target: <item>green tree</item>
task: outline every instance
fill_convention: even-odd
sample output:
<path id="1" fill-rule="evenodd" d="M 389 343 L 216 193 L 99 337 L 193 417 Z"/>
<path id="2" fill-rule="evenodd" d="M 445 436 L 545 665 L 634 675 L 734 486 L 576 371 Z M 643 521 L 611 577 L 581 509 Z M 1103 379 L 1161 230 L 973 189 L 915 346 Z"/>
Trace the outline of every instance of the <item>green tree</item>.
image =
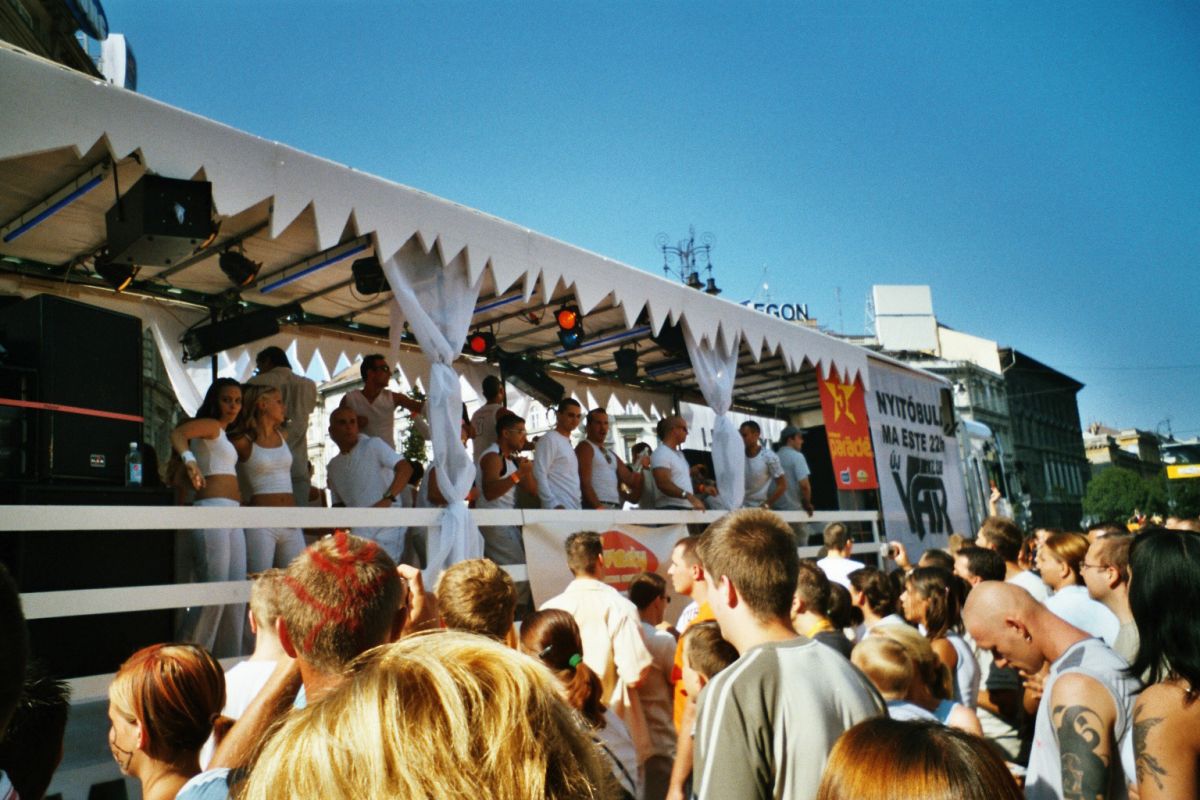
<path id="1" fill-rule="evenodd" d="M 413 463 L 424 464 L 428 459 L 425 439 L 418 431 L 411 416 L 401 420 L 403 442 L 402 453 L 405 459 Z M 426 398 L 423 392 L 414 386 L 409 396 L 422 403 Z"/>
<path id="2" fill-rule="evenodd" d="M 1158 498 L 1150 484 L 1137 473 L 1131 470 L 1119 467 L 1108 467 L 1088 483 L 1083 503 L 1085 513 L 1102 521 L 1125 521 L 1136 509 L 1148 514 L 1162 509 L 1148 507 L 1148 503 L 1165 507 L 1165 492 Z"/>
<path id="3" fill-rule="evenodd" d="M 1171 504 L 1171 513 L 1181 517 L 1190 518 L 1200 517 L 1200 479 L 1191 478 L 1187 479 L 1168 480 L 1168 488 Z"/>

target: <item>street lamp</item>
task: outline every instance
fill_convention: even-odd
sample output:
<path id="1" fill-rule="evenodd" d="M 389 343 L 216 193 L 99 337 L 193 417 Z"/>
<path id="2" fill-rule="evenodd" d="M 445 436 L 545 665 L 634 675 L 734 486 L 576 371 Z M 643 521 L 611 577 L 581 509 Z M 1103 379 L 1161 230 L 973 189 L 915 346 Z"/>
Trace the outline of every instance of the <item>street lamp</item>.
<path id="1" fill-rule="evenodd" d="M 664 275 L 675 278 L 690 287 L 714 296 L 721 293 L 713 276 L 710 256 L 713 238 L 709 233 L 702 234 L 700 244 L 696 245 L 694 226 L 689 226 L 689 238 L 671 246 L 668 234 L 660 233 L 655 242 L 662 252 L 664 261 L 663 266 Z M 707 279 L 702 281 L 699 273 L 702 268 L 707 274 Z M 671 261 L 672 256 L 677 260 L 679 266 L 672 266 Z M 702 265 L 698 267 L 697 262 L 698 257 L 702 259 Z"/>

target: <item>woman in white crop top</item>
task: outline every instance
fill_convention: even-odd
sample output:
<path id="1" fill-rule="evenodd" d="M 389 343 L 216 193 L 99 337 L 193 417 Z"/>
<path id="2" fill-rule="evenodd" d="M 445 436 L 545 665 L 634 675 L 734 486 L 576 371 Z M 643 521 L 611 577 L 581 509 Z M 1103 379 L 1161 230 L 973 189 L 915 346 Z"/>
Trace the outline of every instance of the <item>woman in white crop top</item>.
<path id="1" fill-rule="evenodd" d="M 291 481 L 291 453 L 282 430 L 286 412 L 279 388 L 267 386 L 249 385 L 246 389 L 244 408 L 232 441 L 238 453 L 239 468 L 253 492 L 249 505 L 254 506 L 295 507 Z M 247 568 L 253 574 L 273 567 L 284 568 L 305 549 L 303 535 L 299 528 L 246 528 Z"/>
<path id="2" fill-rule="evenodd" d="M 242 390 L 238 381 L 222 377 L 211 385 L 195 417 L 179 425 L 171 434 L 172 447 L 181 457 L 189 482 L 196 492 L 194 506 L 237 508 L 241 501 L 235 469 L 238 454 L 226 435 L 226 429 L 238 416 L 242 407 Z M 246 578 L 246 547 L 242 528 L 227 527 L 188 530 L 193 576 L 197 582 L 240 581 Z M 220 658 L 241 655 L 245 610 L 244 603 L 224 606 L 189 607 L 180 632 L 180 639 L 201 645 Z"/>

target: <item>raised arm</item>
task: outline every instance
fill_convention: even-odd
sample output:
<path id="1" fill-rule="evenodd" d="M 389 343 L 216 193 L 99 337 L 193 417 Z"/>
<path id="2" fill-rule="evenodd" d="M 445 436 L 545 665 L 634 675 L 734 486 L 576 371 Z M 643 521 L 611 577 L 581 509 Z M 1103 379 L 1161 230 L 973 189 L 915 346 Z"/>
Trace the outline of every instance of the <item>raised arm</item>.
<path id="1" fill-rule="evenodd" d="M 630 468 L 617 456 L 617 473 L 619 482 L 628 488 L 625 498 L 632 502 L 638 502 L 641 498 L 644 488 L 645 472 L 635 472 Z"/>

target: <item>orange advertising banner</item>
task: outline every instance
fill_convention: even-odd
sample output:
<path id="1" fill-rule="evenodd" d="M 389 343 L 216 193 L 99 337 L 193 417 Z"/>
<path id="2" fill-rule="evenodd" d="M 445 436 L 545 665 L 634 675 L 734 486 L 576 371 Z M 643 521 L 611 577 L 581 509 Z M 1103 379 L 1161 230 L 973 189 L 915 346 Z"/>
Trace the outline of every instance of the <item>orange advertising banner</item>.
<path id="1" fill-rule="evenodd" d="M 823 415 L 837 486 L 841 490 L 857 490 L 878 489 L 878 483 L 866 409 L 865 394 L 861 378 L 857 378 L 851 383 L 842 382 L 835 368 L 828 376 L 820 377 L 818 384 Z"/>

